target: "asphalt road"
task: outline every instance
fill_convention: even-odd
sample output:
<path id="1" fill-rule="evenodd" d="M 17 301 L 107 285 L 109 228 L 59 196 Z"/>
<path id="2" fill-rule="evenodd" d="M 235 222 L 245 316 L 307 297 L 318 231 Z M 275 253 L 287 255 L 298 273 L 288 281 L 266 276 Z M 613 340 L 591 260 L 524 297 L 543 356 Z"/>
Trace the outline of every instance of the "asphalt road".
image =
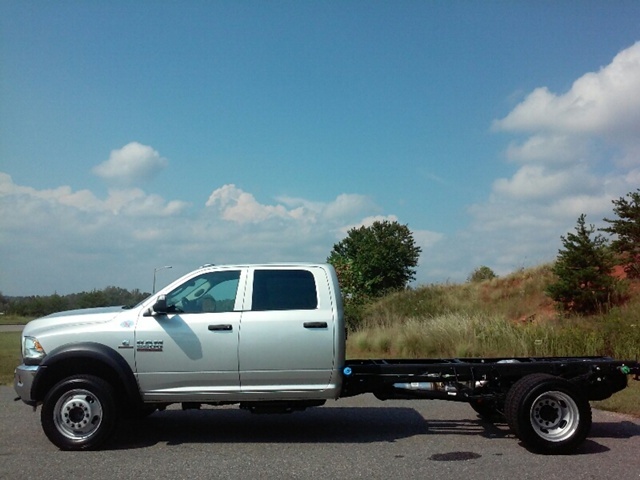
<path id="1" fill-rule="evenodd" d="M 596 410 L 591 436 L 577 454 L 566 456 L 546 456 L 531 453 L 521 446 L 505 425 L 493 425 L 480 421 L 468 405 L 437 401 L 379 401 L 369 395 L 331 402 L 326 406 L 287 415 L 254 415 L 234 407 L 208 408 L 198 411 L 169 410 L 156 413 L 145 420 L 120 425 L 114 439 L 105 450 L 94 452 L 62 452 L 49 443 L 40 428 L 39 415 L 21 402 L 14 402 L 15 392 L 9 387 L 0 387 L 0 478 L 95 479 L 194 479 L 217 478 L 250 479 L 403 479 L 422 478 L 445 479 L 545 479 L 640 479 L 640 420 Z"/>

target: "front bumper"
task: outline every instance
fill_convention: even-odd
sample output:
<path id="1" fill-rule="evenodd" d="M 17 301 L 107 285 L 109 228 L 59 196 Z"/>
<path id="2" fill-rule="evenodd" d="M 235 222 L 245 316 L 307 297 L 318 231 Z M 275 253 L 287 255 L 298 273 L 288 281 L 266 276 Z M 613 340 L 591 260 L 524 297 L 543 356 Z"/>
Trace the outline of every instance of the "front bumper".
<path id="1" fill-rule="evenodd" d="M 22 364 L 16 368 L 14 374 L 14 389 L 22 401 L 29 405 L 34 406 L 38 404 L 32 397 L 32 385 L 39 368 L 39 366 L 31 366 Z"/>

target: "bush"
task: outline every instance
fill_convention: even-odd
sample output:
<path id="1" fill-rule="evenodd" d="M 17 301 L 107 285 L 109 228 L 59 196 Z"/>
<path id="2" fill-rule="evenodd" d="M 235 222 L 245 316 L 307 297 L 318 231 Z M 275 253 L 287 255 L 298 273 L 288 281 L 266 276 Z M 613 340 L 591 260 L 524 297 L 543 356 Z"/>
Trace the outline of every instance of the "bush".
<path id="1" fill-rule="evenodd" d="M 479 282 L 487 280 L 491 280 L 497 277 L 497 276 L 492 269 L 486 266 L 482 266 L 475 269 L 469 276 L 467 280 L 470 282 Z"/>

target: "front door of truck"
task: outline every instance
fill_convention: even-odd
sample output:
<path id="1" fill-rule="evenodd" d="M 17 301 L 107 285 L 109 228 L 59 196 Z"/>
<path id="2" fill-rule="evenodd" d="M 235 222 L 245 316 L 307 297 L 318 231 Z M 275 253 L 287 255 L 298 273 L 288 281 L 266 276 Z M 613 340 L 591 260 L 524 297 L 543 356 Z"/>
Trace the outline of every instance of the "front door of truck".
<path id="1" fill-rule="evenodd" d="M 145 396 L 158 396 L 193 392 L 199 394 L 220 394 L 239 391 L 238 354 L 238 340 L 241 312 L 236 310 L 236 298 L 241 274 L 241 270 L 223 270 L 204 273 L 186 281 L 166 294 L 166 314 L 156 314 L 152 316 L 141 315 L 136 326 L 136 362 L 138 381 Z"/>

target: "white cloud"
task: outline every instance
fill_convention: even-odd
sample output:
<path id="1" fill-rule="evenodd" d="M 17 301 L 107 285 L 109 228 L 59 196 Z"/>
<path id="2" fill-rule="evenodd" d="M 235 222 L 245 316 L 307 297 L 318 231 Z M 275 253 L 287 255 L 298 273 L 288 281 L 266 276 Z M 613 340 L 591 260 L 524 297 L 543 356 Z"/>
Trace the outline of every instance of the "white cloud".
<path id="1" fill-rule="evenodd" d="M 160 196 L 146 194 L 142 189 L 116 189 L 110 190 L 106 199 L 101 200 L 88 190 L 82 190 L 75 192 L 68 186 L 63 186 L 53 189 L 37 190 L 31 187 L 16 185 L 8 174 L 0 172 L 0 196 L 7 204 L 14 202 L 27 209 L 36 205 L 42 206 L 46 203 L 49 208 L 60 210 L 66 207 L 79 212 L 94 213 L 109 213 L 114 215 L 139 216 L 147 216 L 152 217 L 177 215 L 188 206 L 188 202 L 176 201 L 165 202 Z"/>
<path id="2" fill-rule="evenodd" d="M 370 222 L 378 209 L 371 199 L 358 195 L 344 194 L 326 202 L 284 197 L 272 204 L 261 204 L 252 194 L 232 185 L 225 185 L 214 190 L 205 205 L 194 206 L 180 200 L 165 199 L 137 188 L 111 189 L 104 199 L 87 190 L 73 191 L 68 185 L 45 191 L 15 184 L 9 175 L 0 172 L 0 256 L 4 262 L 0 277 L 0 291 L 6 294 L 65 293 L 112 285 L 128 288 L 149 288 L 150 273 L 157 265 L 173 265 L 172 278 L 203 263 L 232 263 L 282 261 L 325 261 L 334 243 L 341 239 L 346 225 Z M 426 234 L 419 241 L 428 245 L 435 239 Z M 101 278 L 105 285 L 95 285 Z"/>
<path id="3" fill-rule="evenodd" d="M 611 134 L 619 139 L 621 135 L 640 134 L 640 41 L 615 56 L 611 63 L 598 71 L 585 74 L 574 82 L 570 90 L 562 95 L 555 95 L 545 87 L 537 88 L 520 104 L 503 119 L 494 122 L 494 127 L 499 130 L 533 132 L 550 132 L 570 134 Z"/>
<path id="4" fill-rule="evenodd" d="M 591 221 L 600 221 L 604 216 L 613 217 L 612 208 L 612 196 L 605 194 L 599 195 L 579 195 L 571 196 L 559 199 L 550 206 L 549 212 L 553 217 L 558 218 L 568 217 L 572 219 L 577 219 L 583 213 L 588 212 L 593 217 Z"/>
<path id="5" fill-rule="evenodd" d="M 258 203 L 252 194 L 246 192 L 232 184 L 228 184 L 213 191 L 206 203 L 207 207 L 215 208 L 220 212 L 223 219 L 241 224 L 246 223 L 256 223 L 263 222 L 269 219 L 277 218 L 282 219 L 298 219 L 302 217 L 303 207 L 299 207 L 291 210 L 282 205 L 265 205 Z"/>
<path id="6" fill-rule="evenodd" d="M 13 196 L 29 197 L 40 200 L 65 205 L 76 208 L 83 211 L 90 211 L 99 208 L 100 202 L 93 193 L 87 190 L 81 190 L 74 193 L 69 186 L 63 186 L 55 189 L 37 190 L 33 188 L 14 184 L 10 175 L 0 172 L 0 197 Z"/>
<path id="7" fill-rule="evenodd" d="M 146 194 L 143 190 L 135 188 L 136 189 L 118 189 L 110 190 L 108 198 L 103 202 L 103 208 L 113 213 L 114 215 L 123 214 L 131 216 L 149 216 L 154 217 L 159 216 L 164 217 L 177 215 L 188 207 L 188 202 L 174 200 L 167 202 L 159 195 L 151 194 Z"/>
<path id="8" fill-rule="evenodd" d="M 499 179 L 494 182 L 493 187 L 494 194 L 518 200 L 527 200 L 538 199 L 544 201 L 558 197 L 579 192 L 589 192 L 597 188 L 600 183 L 596 177 L 580 165 L 557 171 L 549 170 L 543 165 L 525 165 L 518 170 L 511 179 Z"/>
<path id="9" fill-rule="evenodd" d="M 416 244 L 422 248 L 424 254 L 430 249 L 442 241 L 445 237 L 442 233 L 425 230 L 416 230 L 412 231 L 414 239 Z"/>
<path id="10" fill-rule="evenodd" d="M 232 184 L 227 184 L 213 191 L 205 205 L 218 211 L 223 219 L 241 224 L 248 223 L 258 223 L 276 219 L 283 221 L 293 221 L 303 223 L 312 223 L 337 224 L 357 218 L 364 212 L 380 210 L 369 197 L 355 194 L 340 194 L 332 201 L 326 203 L 284 196 L 276 198 L 281 203 L 274 205 L 265 205 L 258 202 L 252 194 L 246 192 Z"/>
<path id="11" fill-rule="evenodd" d="M 479 265 L 487 265 L 500 273 L 554 259 L 561 244 L 560 237 L 573 229 L 579 214 L 586 213 L 588 222 L 601 226 L 603 217 L 612 217 L 612 200 L 636 189 L 640 182 L 640 42 L 617 54 L 609 65 L 578 78 L 565 94 L 554 94 L 544 87 L 535 89 L 504 118 L 493 123 L 493 128 L 525 137 L 510 143 L 506 151 L 506 158 L 520 165 L 510 178 L 499 178 L 494 181 L 491 194 L 487 201 L 478 203 L 468 208 L 473 221 L 467 230 L 447 239 L 444 257 L 470 264 L 466 274 Z M 434 258 L 434 271 L 444 267 Z"/>
<path id="12" fill-rule="evenodd" d="M 323 210 L 323 215 L 326 219 L 339 221 L 350 218 L 362 211 L 375 211 L 379 209 L 372 201 L 369 197 L 363 195 L 351 194 L 340 194 L 334 201 L 327 204 Z"/>
<path id="13" fill-rule="evenodd" d="M 111 151 L 109 159 L 93 168 L 93 172 L 97 175 L 106 180 L 121 185 L 132 185 L 142 181 L 148 180 L 156 175 L 168 165 L 168 160 L 160 156 L 158 152 L 149 146 L 143 145 L 137 142 L 132 142 L 119 149 Z"/>
<path id="14" fill-rule="evenodd" d="M 537 133 L 528 138 L 527 140 L 521 143 L 512 142 L 509 146 L 506 153 L 508 159 L 520 163 L 568 164 L 585 159 L 589 156 L 589 148 L 588 144 L 584 139 L 564 134 Z"/>

